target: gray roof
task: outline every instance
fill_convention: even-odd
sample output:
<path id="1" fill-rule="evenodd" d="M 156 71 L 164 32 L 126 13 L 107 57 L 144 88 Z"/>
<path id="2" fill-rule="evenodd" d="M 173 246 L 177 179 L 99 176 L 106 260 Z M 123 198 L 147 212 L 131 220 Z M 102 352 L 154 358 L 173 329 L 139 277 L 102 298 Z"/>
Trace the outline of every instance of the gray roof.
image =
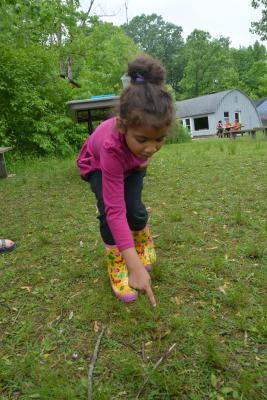
<path id="1" fill-rule="evenodd" d="M 220 103 L 225 96 L 231 92 L 238 89 L 233 89 L 211 94 L 190 99 L 176 102 L 176 106 L 177 110 L 176 115 L 181 118 L 197 115 L 203 115 L 208 114 L 215 113 Z"/>
<path id="2" fill-rule="evenodd" d="M 257 108 L 257 110 L 261 119 L 267 119 L 267 98 L 262 98 L 264 99 L 260 99 L 254 100 L 254 103 Z"/>
<path id="3" fill-rule="evenodd" d="M 259 99 L 253 100 L 254 105 L 257 107 L 258 107 L 264 102 L 267 100 L 267 98 L 263 98 Z"/>

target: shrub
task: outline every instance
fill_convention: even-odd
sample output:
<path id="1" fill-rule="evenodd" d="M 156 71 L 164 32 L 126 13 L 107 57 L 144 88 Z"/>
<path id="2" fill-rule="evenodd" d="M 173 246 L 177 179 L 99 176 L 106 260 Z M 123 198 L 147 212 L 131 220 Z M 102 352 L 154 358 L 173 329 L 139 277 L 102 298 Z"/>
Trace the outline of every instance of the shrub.
<path id="1" fill-rule="evenodd" d="M 76 126 L 67 113 L 66 102 L 73 96 L 72 89 L 67 82 L 62 80 L 58 75 L 57 56 L 52 50 L 48 51 L 35 44 L 21 49 L 11 46 L 0 45 L 1 62 L 2 66 L 0 73 L 0 105 L 2 113 L 0 120 L 0 137 L 2 145 L 12 145 L 17 152 L 44 155 L 48 154 L 67 155 L 81 142 L 81 130 Z"/>
<path id="2" fill-rule="evenodd" d="M 176 120 L 174 124 L 170 130 L 168 136 L 167 135 L 166 142 L 167 144 L 182 143 L 191 141 L 192 138 L 190 133 L 187 128 L 183 127 L 179 120 Z"/>

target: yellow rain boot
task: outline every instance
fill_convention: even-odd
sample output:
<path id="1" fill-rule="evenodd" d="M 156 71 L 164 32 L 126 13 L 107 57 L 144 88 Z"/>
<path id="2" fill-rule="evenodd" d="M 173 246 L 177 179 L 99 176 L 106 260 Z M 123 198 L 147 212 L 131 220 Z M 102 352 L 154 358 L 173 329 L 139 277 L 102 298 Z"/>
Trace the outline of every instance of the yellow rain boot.
<path id="1" fill-rule="evenodd" d="M 108 272 L 111 284 L 112 289 L 114 293 L 117 298 L 124 302 L 130 302 L 136 300 L 138 296 L 138 292 L 132 288 L 128 284 L 128 269 L 126 264 L 120 251 L 119 251 L 117 246 L 111 246 L 105 245 L 107 256 L 107 260 Z"/>
<path id="2" fill-rule="evenodd" d="M 150 271 L 152 267 L 152 264 L 156 262 L 156 255 L 154 243 L 148 227 L 147 225 L 143 230 L 137 231 L 132 231 L 135 244 L 135 248 L 143 264 L 147 271 Z"/>

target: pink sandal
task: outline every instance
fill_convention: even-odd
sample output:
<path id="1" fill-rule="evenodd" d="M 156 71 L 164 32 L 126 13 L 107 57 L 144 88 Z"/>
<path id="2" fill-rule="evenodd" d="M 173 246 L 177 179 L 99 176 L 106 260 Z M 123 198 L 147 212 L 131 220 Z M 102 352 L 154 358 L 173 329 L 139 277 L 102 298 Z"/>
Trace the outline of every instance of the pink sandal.
<path id="1" fill-rule="evenodd" d="M 0 253 L 3 253 L 12 251 L 16 248 L 16 244 L 12 241 L 7 239 L 0 239 Z"/>

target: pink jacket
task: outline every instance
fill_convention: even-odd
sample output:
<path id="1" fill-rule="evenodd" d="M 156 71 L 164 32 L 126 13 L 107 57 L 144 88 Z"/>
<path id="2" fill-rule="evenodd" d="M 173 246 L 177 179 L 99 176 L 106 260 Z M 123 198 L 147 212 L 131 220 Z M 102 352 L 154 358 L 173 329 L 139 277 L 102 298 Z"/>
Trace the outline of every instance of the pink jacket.
<path id="1" fill-rule="evenodd" d="M 116 244 L 121 251 L 134 246 L 133 237 L 126 218 L 126 207 L 124 197 L 124 179 L 136 168 L 145 163 L 143 159 L 136 157 L 128 148 L 125 140 L 125 136 L 118 131 L 115 117 L 105 121 L 98 126 L 92 135 L 88 137 L 83 146 L 78 157 L 77 162 L 82 177 L 86 177 L 91 171 L 98 170 L 102 170 L 102 181 L 103 197 L 106 215 L 109 226 Z"/>

